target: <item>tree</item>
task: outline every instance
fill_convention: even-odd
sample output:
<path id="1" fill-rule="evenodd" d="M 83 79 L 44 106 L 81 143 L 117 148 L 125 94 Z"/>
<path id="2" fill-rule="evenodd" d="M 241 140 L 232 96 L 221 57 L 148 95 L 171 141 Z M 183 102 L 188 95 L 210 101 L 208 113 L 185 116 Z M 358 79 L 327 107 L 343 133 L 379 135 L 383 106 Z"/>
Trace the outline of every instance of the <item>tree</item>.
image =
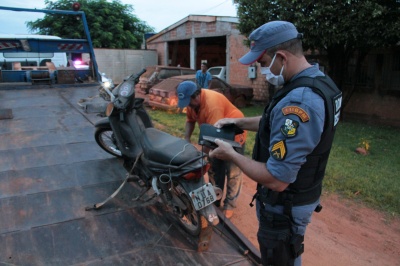
<path id="1" fill-rule="evenodd" d="M 343 80 L 346 76 L 348 63 L 351 58 L 356 58 L 356 66 L 360 66 L 363 59 L 371 49 L 398 45 L 400 40 L 400 1 L 396 0 L 324 0 L 320 1 L 310 0 L 233 0 L 237 5 L 240 22 L 238 27 L 241 33 L 247 36 L 255 29 L 266 22 L 274 20 L 284 20 L 292 22 L 300 32 L 304 33 L 304 48 L 327 55 L 328 61 L 328 74 L 333 78 L 340 88 L 342 88 Z"/>
<path id="2" fill-rule="evenodd" d="M 72 10 L 72 4 L 76 2 L 80 3 L 80 11 L 84 11 L 88 25 L 93 45 L 96 48 L 130 48 L 134 49 L 139 48 L 143 40 L 144 33 L 151 32 L 155 30 L 132 14 L 134 9 L 131 5 L 124 5 L 118 0 L 114 0 L 110 3 L 105 0 L 61 0 L 55 1 L 45 0 L 46 9 L 55 10 Z M 53 35 L 63 38 L 84 39 L 84 31 L 82 22 L 75 17 L 70 15 L 46 14 L 44 18 L 26 23 L 29 30 L 38 34 Z"/>

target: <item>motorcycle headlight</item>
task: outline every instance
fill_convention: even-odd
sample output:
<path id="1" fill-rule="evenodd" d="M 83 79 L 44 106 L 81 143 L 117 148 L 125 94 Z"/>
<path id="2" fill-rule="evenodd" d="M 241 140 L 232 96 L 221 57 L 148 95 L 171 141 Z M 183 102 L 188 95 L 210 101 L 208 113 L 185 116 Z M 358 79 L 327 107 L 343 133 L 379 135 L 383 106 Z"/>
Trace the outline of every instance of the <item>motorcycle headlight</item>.
<path id="1" fill-rule="evenodd" d="M 106 81 L 103 83 L 103 87 L 109 89 L 111 88 L 111 82 L 110 81 Z"/>

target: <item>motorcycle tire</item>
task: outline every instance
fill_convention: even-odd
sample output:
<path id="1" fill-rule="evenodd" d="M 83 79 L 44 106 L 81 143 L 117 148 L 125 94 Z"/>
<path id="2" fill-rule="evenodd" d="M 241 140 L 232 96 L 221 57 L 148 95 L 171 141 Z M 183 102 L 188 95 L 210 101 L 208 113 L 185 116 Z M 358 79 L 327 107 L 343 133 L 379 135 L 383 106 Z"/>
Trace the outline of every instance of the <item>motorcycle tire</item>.
<path id="1" fill-rule="evenodd" d="M 117 145 L 117 141 L 116 140 L 113 132 L 111 128 L 96 128 L 95 135 L 95 139 L 97 143 L 103 150 L 112 155 L 119 158 L 123 156 Z"/>
<path id="2" fill-rule="evenodd" d="M 175 213 L 175 218 L 181 227 L 188 233 L 193 236 L 198 236 L 201 231 L 201 217 L 199 213 L 195 208 L 189 196 L 183 187 L 178 181 L 174 181 L 173 192 L 186 206 L 186 210 L 183 210 L 175 206 L 174 215 Z"/>

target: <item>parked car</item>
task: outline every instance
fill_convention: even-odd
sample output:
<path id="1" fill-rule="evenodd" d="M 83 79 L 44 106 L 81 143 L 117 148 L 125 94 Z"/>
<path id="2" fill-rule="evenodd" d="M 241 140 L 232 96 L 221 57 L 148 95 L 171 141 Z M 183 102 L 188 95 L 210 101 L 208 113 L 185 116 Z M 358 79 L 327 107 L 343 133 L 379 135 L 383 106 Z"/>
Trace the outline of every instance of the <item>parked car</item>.
<path id="1" fill-rule="evenodd" d="M 148 93 L 150 88 L 153 86 L 166 79 L 174 76 L 194 74 L 196 73 L 196 70 L 190 68 L 182 67 L 175 67 L 169 66 L 155 65 L 146 67 L 146 71 L 140 78 L 138 83 L 135 88 L 137 93 L 146 94 Z"/>
<path id="2" fill-rule="evenodd" d="M 177 104 L 178 100 L 176 90 L 179 84 L 184 81 L 189 80 L 195 81 L 195 75 L 184 75 L 182 76 L 177 76 L 169 78 L 157 84 L 150 89 L 149 94 L 149 102 L 148 102 L 150 106 L 169 110 L 177 108 Z M 253 97 L 253 90 L 251 87 L 240 85 L 229 84 L 217 77 L 213 76 L 209 89 L 217 91 L 225 95 L 233 104 L 239 108 L 244 107 L 250 103 Z"/>
<path id="3" fill-rule="evenodd" d="M 215 76 L 223 80 L 224 81 L 226 81 L 226 67 L 224 66 L 216 66 L 214 67 L 210 67 L 208 70 L 209 73 L 213 76 Z"/>

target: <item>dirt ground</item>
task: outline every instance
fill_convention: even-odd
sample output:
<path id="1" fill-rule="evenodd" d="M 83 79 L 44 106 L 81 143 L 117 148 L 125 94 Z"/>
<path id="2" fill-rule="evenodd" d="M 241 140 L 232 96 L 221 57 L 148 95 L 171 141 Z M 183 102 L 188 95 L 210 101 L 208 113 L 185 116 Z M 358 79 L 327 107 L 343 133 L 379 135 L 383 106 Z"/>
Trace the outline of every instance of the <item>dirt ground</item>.
<path id="1" fill-rule="evenodd" d="M 320 213 L 314 213 L 310 224 L 307 229 L 305 239 L 305 252 L 302 257 L 304 266 L 363 266 L 367 265 L 392 266 L 400 266 L 400 219 L 391 217 L 380 212 L 357 204 L 352 201 L 343 199 L 335 195 L 329 194 L 323 194 L 321 200 L 321 205 L 324 207 Z M 251 208 L 249 204 L 255 191 L 256 183 L 244 175 L 242 191 L 239 200 L 238 206 L 231 220 L 240 231 L 258 248 L 258 244 L 256 236 L 258 227 L 258 223 L 255 212 L 255 207 Z"/>

